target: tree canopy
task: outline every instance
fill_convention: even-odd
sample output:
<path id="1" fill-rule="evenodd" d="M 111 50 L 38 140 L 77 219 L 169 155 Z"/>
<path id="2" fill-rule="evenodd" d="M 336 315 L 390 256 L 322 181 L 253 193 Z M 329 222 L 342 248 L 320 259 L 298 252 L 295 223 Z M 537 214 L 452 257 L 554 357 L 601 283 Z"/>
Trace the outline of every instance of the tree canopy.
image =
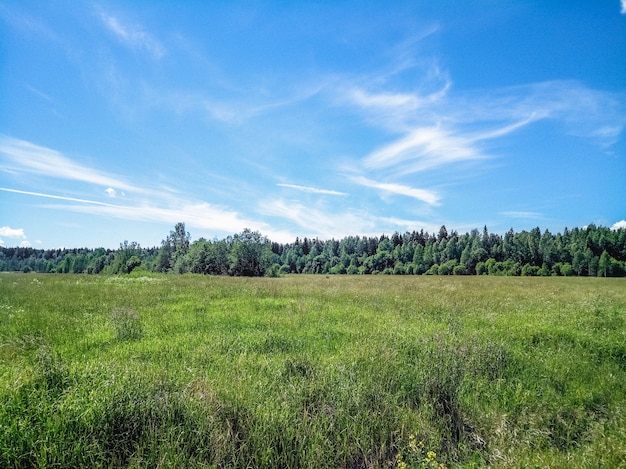
<path id="1" fill-rule="evenodd" d="M 515 232 L 511 229 L 503 235 L 490 233 L 485 226 L 481 233 L 476 229 L 463 235 L 442 226 L 437 233 L 427 233 L 422 230 L 376 237 L 348 236 L 340 240 L 300 239 L 285 244 L 273 242 L 259 232 L 248 229 L 224 239 L 211 241 L 201 238 L 193 242 L 183 223 L 178 223 L 158 248 L 142 248 L 139 243 L 124 241 L 117 250 L 87 249 L 40 250 L 27 247 L 0 247 L 0 271 L 7 271 L 106 274 L 125 274 L 139 270 L 148 272 L 193 273 L 213 275 L 254 276 L 289 274 L 487 275 L 534 275 L 622 277 L 626 275 L 626 228 L 614 229 L 592 225 L 582 228 L 567 229 L 555 234 L 537 227 L 527 231 Z"/>

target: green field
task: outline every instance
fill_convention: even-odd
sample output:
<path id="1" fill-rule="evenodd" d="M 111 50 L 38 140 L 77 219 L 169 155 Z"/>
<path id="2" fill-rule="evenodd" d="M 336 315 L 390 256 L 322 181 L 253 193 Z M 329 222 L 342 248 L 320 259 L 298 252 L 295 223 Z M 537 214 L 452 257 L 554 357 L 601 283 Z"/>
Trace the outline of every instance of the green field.
<path id="1" fill-rule="evenodd" d="M 2 274 L 0 278 L 0 467 L 299 467 L 322 468 L 393 467 L 626 467 L 626 279 L 489 277 L 297 276 L 270 279 L 193 276 L 109 276 Z"/>

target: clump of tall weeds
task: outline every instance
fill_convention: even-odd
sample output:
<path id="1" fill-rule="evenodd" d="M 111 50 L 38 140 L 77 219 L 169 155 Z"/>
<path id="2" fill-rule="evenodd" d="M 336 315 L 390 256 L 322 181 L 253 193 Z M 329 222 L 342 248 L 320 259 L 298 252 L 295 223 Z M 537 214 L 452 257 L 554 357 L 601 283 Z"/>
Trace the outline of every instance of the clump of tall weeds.
<path id="1" fill-rule="evenodd" d="M 508 353 L 504 346 L 487 339 L 463 336 L 455 331 L 447 329 L 405 345 L 402 356 L 403 362 L 398 372 L 402 376 L 400 394 L 406 402 L 423 412 L 431 422 L 432 429 L 436 430 L 438 451 L 449 460 L 461 460 L 468 457 L 476 451 L 484 450 L 487 443 L 474 421 L 474 409 L 476 402 L 467 400 L 467 396 L 475 394 L 476 383 L 501 379 L 506 374 L 509 361 Z M 436 444 L 431 440 L 430 445 Z"/>
<path id="2" fill-rule="evenodd" d="M 70 377 L 67 365 L 65 361 L 58 352 L 48 345 L 41 345 L 37 351 L 35 359 L 35 382 L 39 381 L 50 393 L 61 393 L 69 384 Z"/>
<path id="3" fill-rule="evenodd" d="M 112 310 L 111 319 L 113 328 L 116 334 L 116 338 L 121 341 L 132 341 L 141 339 L 143 335 L 143 329 L 140 314 L 133 310 L 132 308 L 116 308 Z"/>

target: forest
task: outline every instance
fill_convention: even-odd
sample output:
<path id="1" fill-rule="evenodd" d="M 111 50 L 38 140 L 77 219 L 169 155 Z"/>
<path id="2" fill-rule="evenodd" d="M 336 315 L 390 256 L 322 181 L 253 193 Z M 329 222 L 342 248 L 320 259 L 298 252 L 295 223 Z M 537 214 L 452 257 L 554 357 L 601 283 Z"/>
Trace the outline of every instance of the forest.
<path id="1" fill-rule="evenodd" d="M 378 237 L 348 236 L 340 240 L 299 239 L 287 244 L 273 242 L 259 232 L 246 229 L 240 233 L 218 240 L 199 239 L 192 242 L 184 223 L 178 223 L 158 247 L 145 248 L 136 242 L 123 241 L 118 249 L 36 249 L 29 247 L 0 247 L 0 271 L 52 273 L 119 274 L 157 272 L 182 274 L 187 273 L 238 276 L 279 276 L 283 274 L 482 275 L 519 276 L 573 276 L 622 277 L 626 275 L 626 228 L 614 229 L 592 225 L 582 228 L 566 229 L 561 233 L 552 234 L 549 230 L 543 231 L 538 227 L 528 231 L 515 232 L 511 229 L 504 236 L 488 232 L 487 227 L 462 234 L 442 226 L 438 233 L 417 232 L 395 233 Z"/>

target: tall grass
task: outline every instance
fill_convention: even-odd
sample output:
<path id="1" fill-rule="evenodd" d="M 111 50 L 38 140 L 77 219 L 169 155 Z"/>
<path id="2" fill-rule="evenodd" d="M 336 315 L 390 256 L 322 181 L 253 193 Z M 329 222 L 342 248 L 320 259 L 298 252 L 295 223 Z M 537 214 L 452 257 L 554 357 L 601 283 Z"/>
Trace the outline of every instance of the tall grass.
<path id="1" fill-rule="evenodd" d="M 302 276 L 252 279 L 190 276 L 114 277 L 0 274 L 0 467 L 439 467 L 626 467 L 626 284 L 623 279 Z"/>

